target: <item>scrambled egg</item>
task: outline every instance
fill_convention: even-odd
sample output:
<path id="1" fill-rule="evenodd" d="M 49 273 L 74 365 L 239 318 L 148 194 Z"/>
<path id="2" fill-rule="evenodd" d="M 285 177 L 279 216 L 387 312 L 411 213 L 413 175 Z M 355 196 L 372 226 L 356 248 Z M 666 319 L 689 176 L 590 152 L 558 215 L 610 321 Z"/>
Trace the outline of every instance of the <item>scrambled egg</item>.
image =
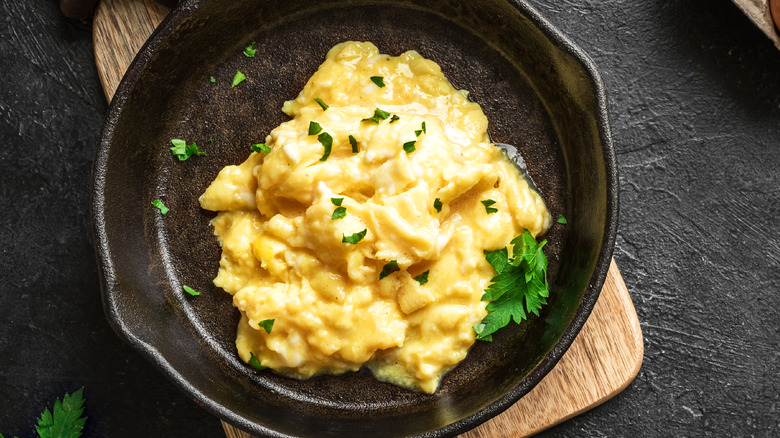
<path id="1" fill-rule="evenodd" d="M 335 46 L 295 100 L 284 103 L 283 111 L 293 118 L 274 129 L 265 141 L 271 152 L 253 152 L 243 164 L 224 168 L 199 200 L 204 209 L 220 212 L 212 224 L 222 246 L 220 268 L 214 284 L 233 295 L 233 303 L 241 311 L 236 343 L 240 358 L 248 363 L 254 356 L 263 366 L 298 379 L 324 373 L 338 374 L 368 366 L 378 379 L 432 394 L 445 373 L 465 358 L 476 337 L 472 327 L 486 315 L 485 302 L 479 301 L 494 272 L 482 251 L 503 248 L 525 228 L 535 236 L 546 231 L 552 222 L 543 202 L 501 150 L 488 141 L 487 120 L 479 105 L 468 100 L 465 92 L 454 89 L 436 64 L 413 51 L 394 57 L 380 54 L 372 43 L 348 42 Z M 260 326 L 261 321 L 274 320 L 270 333 Z"/>

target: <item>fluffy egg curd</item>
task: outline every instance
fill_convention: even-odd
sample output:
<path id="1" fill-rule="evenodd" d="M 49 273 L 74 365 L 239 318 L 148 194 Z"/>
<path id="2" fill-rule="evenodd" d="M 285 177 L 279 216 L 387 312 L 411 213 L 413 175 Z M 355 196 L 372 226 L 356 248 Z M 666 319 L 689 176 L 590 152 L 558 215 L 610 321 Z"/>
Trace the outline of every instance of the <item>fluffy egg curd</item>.
<path id="1" fill-rule="evenodd" d="M 223 249 L 215 285 L 230 293 L 241 315 L 236 342 L 240 359 L 294 378 L 306 378 L 323 373 L 340 374 L 367 366 L 379 380 L 432 394 L 444 373 L 463 360 L 476 339 L 473 327 L 486 315 L 486 303 L 480 300 L 494 273 L 483 252 L 503 248 L 526 228 L 535 237 L 548 229 L 552 221 L 541 197 L 533 191 L 515 165 L 487 137 L 487 120 L 479 105 L 451 85 L 436 63 L 411 50 L 397 57 L 382 55 L 371 42 L 347 42 L 336 45 L 296 98 L 284 104 L 283 111 L 293 118 L 272 130 L 266 139 L 241 165 L 225 167 L 200 198 L 202 208 L 219 212 L 212 224 Z"/>

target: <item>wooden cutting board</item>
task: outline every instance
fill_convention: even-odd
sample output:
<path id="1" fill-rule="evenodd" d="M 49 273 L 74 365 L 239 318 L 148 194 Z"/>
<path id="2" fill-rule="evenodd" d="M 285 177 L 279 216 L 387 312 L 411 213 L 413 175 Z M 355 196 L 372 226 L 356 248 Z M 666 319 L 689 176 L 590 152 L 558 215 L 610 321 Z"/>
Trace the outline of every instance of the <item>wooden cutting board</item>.
<path id="1" fill-rule="evenodd" d="M 520 437 L 532 435 L 599 405 L 626 388 L 638 373 L 643 359 L 643 340 L 636 312 L 620 273 L 613 260 L 603 289 L 591 315 L 573 344 L 554 369 L 528 394 L 502 414 L 464 434 L 459 438 L 477 438 Z M 93 39 L 97 68 L 106 97 L 110 101 L 129 64 L 148 37 L 170 11 L 151 0 L 102 0 L 96 12 L 93 27 Z M 251 438 L 250 435 L 222 421 L 226 435 L 230 438 Z"/>

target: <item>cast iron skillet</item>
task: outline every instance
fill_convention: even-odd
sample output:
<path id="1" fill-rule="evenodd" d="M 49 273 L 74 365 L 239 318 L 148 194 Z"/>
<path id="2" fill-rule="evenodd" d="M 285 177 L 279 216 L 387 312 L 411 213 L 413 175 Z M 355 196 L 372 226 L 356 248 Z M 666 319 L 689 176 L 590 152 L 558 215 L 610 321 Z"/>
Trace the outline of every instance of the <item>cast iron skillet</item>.
<path id="1" fill-rule="evenodd" d="M 335 437 L 452 436 L 473 427 L 506 409 L 536 385 L 567 350 L 594 306 L 611 260 L 617 220 L 617 182 L 615 158 L 608 125 L 604 87 L 591 60 L 529 6 L 521 1 L 428 1 L 190 0 L 171 13 L 139 53 L 119 87 L 111 105 L 94 162 L 93 214 L 105 311 L 115 330 L 211 413 L 258 436 L 331 436 Z M 224 165 L 241 163 L 249 154 L 249 145 L 262 141 L 271 129 L 288 118 L 280 111 L 283 101 L 294 98 L 334 44 L 347 40 L 372 40 L 383 53 L 394 55 L 412 49 L 437 62 L 456 87 L 470 90 L 470 99 L 481 104 L 490 122 L 492 140 L 517 145 L 554 216 L 565 214 L 568 225 L 556 224 L 547 235 L 552 295 L 540 316 L 500 331 L 492 343 L 477 342 L 466 360 L 444 378 L 438 393 L 425 395 L 375 381 L 368 372 L 298 381 L 251 369 L 236 358 L 234 342 L 238 313 L 231 305 L 231 297 L 210 284 L 217 271 L 220 249 L 209 224 L 214 215 L 199 208 L 197 198 Z M 168 150 L 172 137 L 195 141 L 208 155 L 179 162 Z M 164 218 L 149 203 L 160 198 L 172 209 Z M 238 68 L 249 78 L 234 89 L 229 85 Z M 256 58 L 242 56 L 243 47 L 256 40 Z M 181 292 L 184 284 L 204 292 L 195 298 Z"/>

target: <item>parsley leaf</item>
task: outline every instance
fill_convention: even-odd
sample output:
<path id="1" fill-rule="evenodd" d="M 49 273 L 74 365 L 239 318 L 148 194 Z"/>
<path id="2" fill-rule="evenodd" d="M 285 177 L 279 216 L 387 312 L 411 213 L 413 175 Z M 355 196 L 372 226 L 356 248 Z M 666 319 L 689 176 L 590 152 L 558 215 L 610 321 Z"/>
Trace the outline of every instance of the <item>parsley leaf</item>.
<path id="1" fill-rule="evenodd" d="M 274 319 L 267 319 L 263 320 L 258 323 L 259 327 L 264 329 L 268 335 L 269 334 L 270 334 L 275 321 Z"/>
<path id="2" fill-rule="evenodd" d="M 232 82 L 231 88 L 233 88 L 245 80 L 246 80 L 246 76 L 241 72 L 237 70 Z"/>
<path id="3" fill-rule="evenodd" d="M 259 371 L 266 369 L 266 367 L 262 366 L 260 362 L 253 352 L 250 352 L 250 359 L 248 363 L 251 367 Z"/>
<path id="4" fill-rule="evenodd" d="M 330 219 L 335 220 L 340 219 L 346 216 L 346 207 L 343 207 L 342 204 L 344 198 L 331 198 L 332 203 L 338 207 L 334 210 Z"/>
<path id="5" fill-rule="evenodd" d="M 342 243 L 345 243 L 356 244 L 360 241 L 365 237 L 367 233 L 367 229 L 365 229 L 360 232 L 356 233 L 355 233 L 349 236 L 343 235 L 342 239 Z"/>
<path id="6" fill-rule="evenodd" d="M 382 76 L 373 76 L 369 78 L 371 79 L 371 81 L 379 87 L 382 88 L 385 86 Z"/>
<path id="7" fill-rule="evenodd" d="M 479 340 L 492 341 L 492 333 L 509 324 L 510 319 L 519 324 L 531 313 L 539 316 L 539 311 L 549 295 L 549 286 L 547 280 L 547 259 L 543 251 L 546 240 L 538 244 L 527 229 L 522 234 L 511 241 L 513 258 L 507 258 L 507 248 L 494 251 L 485 251 L 486 258 L 496 270 L 497 275 L 493 277 L 482 298 L 483 301 L 490 301 L 486 308 L 489 312 L 482 321 L 473 327 Z"/>
<path id="8" fill-rule="evenodd" d="M 426 133 L 426 125 L 424 120 L 421 125 L 421 129 L 417 130 L 414 131 L 416 136 L 420 137 L 419 136 L 423 133 Z"/>
<path id="9" fill-rule="evenodd" d="M 425 285 L 428 281 L 429 269 L 421 274 L 413 278 L 421 285 Z"/>
<path id="10" fill-rule="evenodd" d="M 258 143 L 260 144 L 254 144 L 250 146 L 250 149 L 255 152 L 260 153 L 269 153 L 271 152 L 271 148 L 267 146 L 267 145 L 263 143 Z"/>
<path id="11" fill-rule="evenodd" d="M 324 155 L 318 160 L 323 162 L 327 160 L 331 152 L 332 144 L 333 139 L 331 135 L 326 132 L 322 132 L 318 137 L 318 141 L 323 145 L 324 149 Z"/>
<path id="12" fill-rule="evenodd" d="M 401 118 L 397 115 L 392 115 L 390 119 L 389 123 L 392 123 L 400 119 Z"/>
<path id="13" fill-rule="evenodd" d="M 329 107 L 323 100 L 318 97 L 313 99 L 317 102 L 323 110 L 324 111 L 328 109 Z"/>
<path id="14" fill-rule="evenodd" d="M 416 150 L 415 145 L 416 141 L 414 139 L 413 141 L 404 142 L 403 147 L 404 150 L 408 155 Z"/>
<path id="15" fill-rule="evenodd" d="M 167 214 L 169 212 L 169 208 L 167 208 L 161 200 L 157 199 L 153 201 L 152 200 L 151 204 L 158 209 L 163 216 Z"/>
<path id="16" fill-rule="evenodd" d="M 391 274 L 400 270 L 400 268 L 398 265 L 397 260 L 391 260 L 391 261 L 384 265 L 382 271 L 381 271 L 379 276 L 379 280 L 381 280 Z"/>
<path id="17" fill-rule="evenodd" d="M 308 130 L 308 135 L 314 135 L 318 134 L 322 131 L 322 127 L 319 123 L 314 121 L 310 121 L 310 122 Z"/>
<path id="18" fill-rule="evenodd" d="M 561 214 L 560 213 L 556 221 L 561 224 L 567 224 L 567 219 Z"/>
<path id="19" fill-rule="evenodd" d="M 345 217 L 346 215 L 346 208 L 340 206 L 335 209 L 332 214 L 331 219 L 334 220 L 340 219 Z"/>
<path id="20" fill-rule="evenodd" d="M 435 208 L 437 212 L 441 212 L 442 207 L 442 203 L 439 197 L 434 200 L 433 207 Z"/>
<path id="21" fill-rule="evenodd" d="M 192 296 L 199 296 L 201 293 L 188 286 L 184 285 L 183 288 L 183 290 Z"/>
<path id="22" fill-rule="evenodd" d="M 180 161 L 184 161 L 191 157 L 195 155 L 200 156 L 204 156 L 207 154 L 205 152 L 199 151 L 197 146 L 195 142 L 189 145 L 187 145 L 185 140 L 179 139 L 172 139 L 171 142 L 174 146 L 170 148 L 173 155 L 177 157 Z"/>
<path id="23" fill-rule="evenodd" d="M 84 409 L 83 387 L 70 395 L 66 393 L 62 400 L 56 399 L 52 412 L 46 407 L 37 422 L 36 431 L 41 438 L 77 438 L 81 436 L 86 417 L 81 417 Z"/>
<path id="24" fill-rule="evenodd" d="M 253 47 L 255 43 L 254 40 L 250 45 L 245 48 L 243 54 L 247 57 L 251 58 L 255 57 L 256 51 Z"/>
<path id="25" fill-rule="evenodd" d="M 390 115 L 390 113 L 382 110 L 376 107 L 373 117 L 369 118 L 362 119 L 361 121 L 371 121 L 378 124 L 382 121 L 381 120 L 387 119 Z"/>
<path id="26" fill-rule="evenodd" d="M 354 153 L 358 153 L 358 145 L 357 141 L 353 135 L 349 135 L 349 141 L 352 148 L 352 152 Z"/>
<path id="27" fill-rule="evenodd" d="M 496 203 L 496 201 L 491 199 L 481 201 L 481 202 L 484 206 L 487 214 L 491 214 L 499 211 L 495 208 L 491 206 Z"/>

